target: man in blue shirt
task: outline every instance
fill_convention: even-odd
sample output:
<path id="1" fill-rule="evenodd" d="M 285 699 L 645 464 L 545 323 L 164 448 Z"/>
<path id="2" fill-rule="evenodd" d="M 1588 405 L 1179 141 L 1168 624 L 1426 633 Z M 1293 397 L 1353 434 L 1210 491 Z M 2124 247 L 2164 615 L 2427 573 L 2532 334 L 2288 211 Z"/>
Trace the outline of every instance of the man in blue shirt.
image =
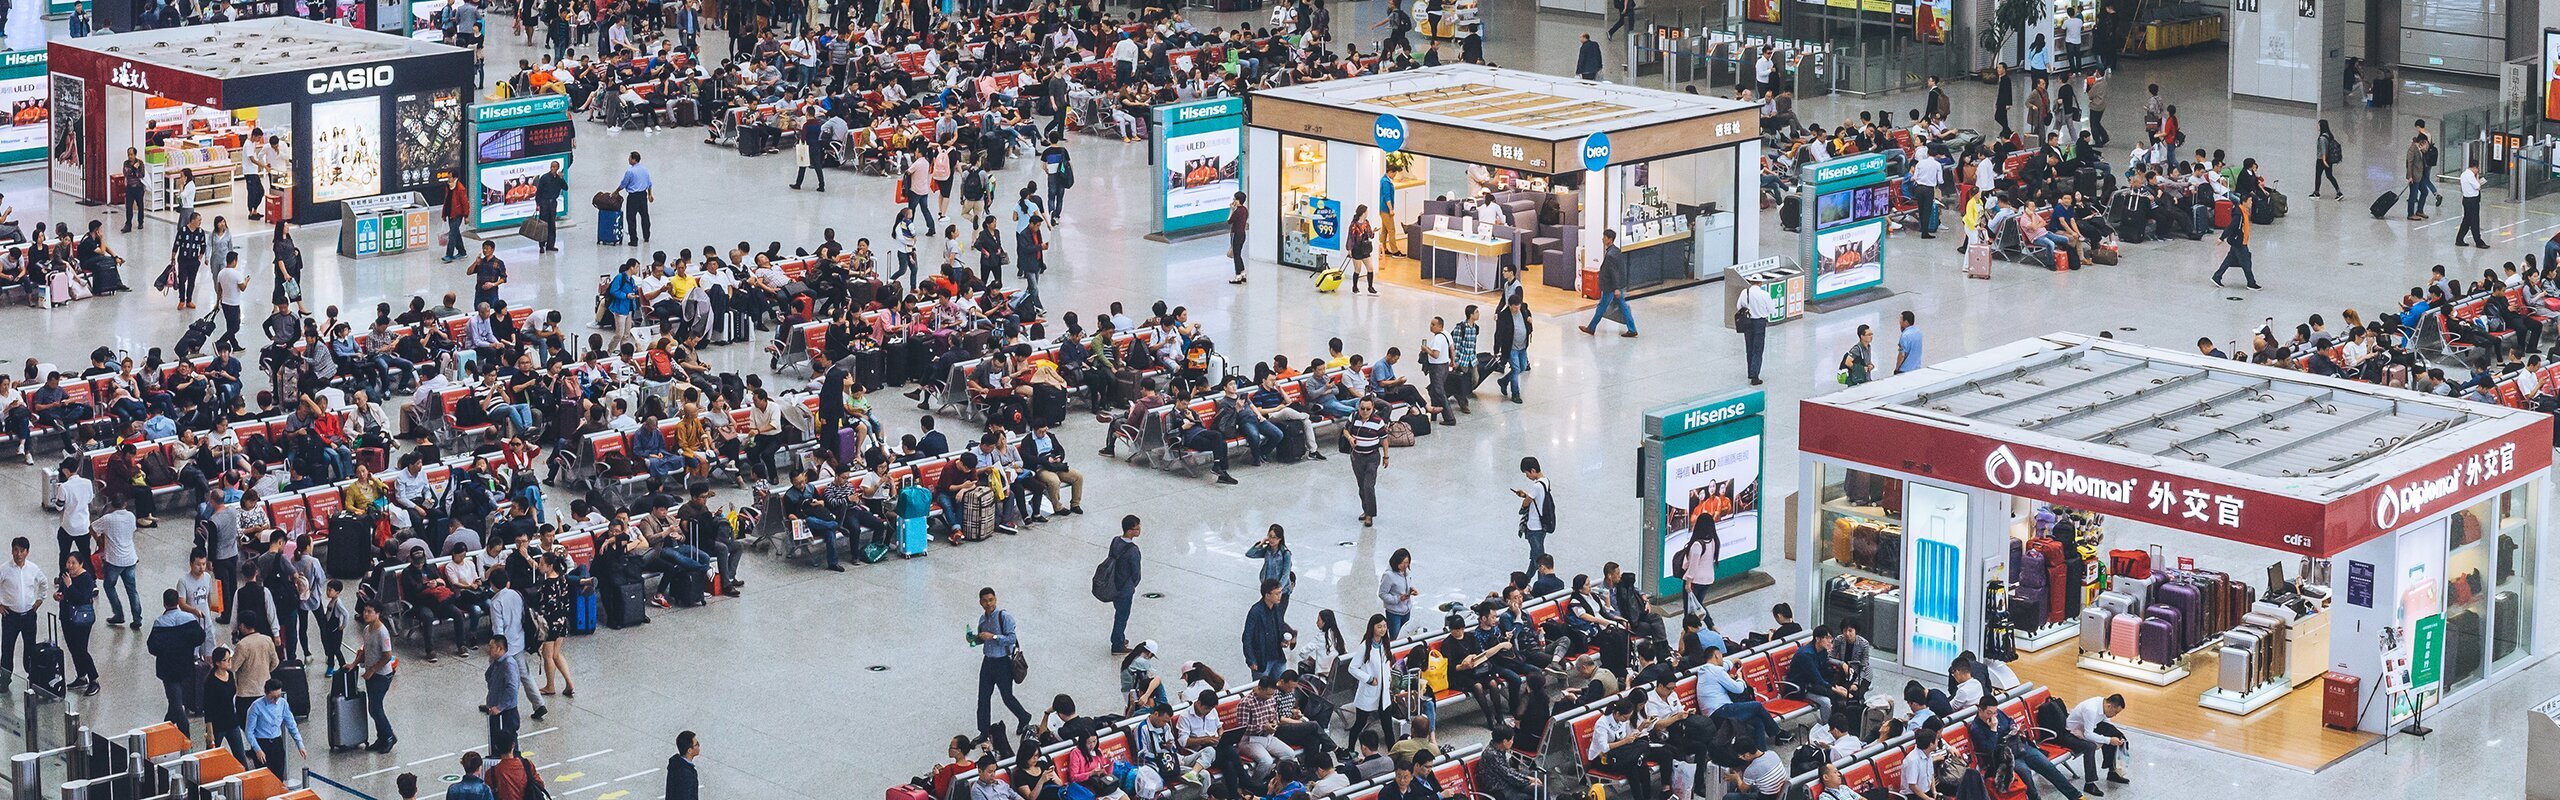
<path id="1" fill-rule="evenodd" d="M 992 588 L 981 588 L 978 593 L 982 614 L 969 637 L 969 644 L 982 648 L 983 657 L 978 679 L 977 729 L 983 734 L 991 730 L 991 694 L 999 694 L 1017 719 L 1016 731 L 1029 726 L 1031 716 L 1015 697 L 1013 690 L 1014 681 L 1010 658 L 1018 643 L 1015 617 L 998 607 L 996 591 Z M 1005 747 L 1001 737 L 990 737 L 1000 749 Z"/>
<path id="2" fill-rule="evenodd" d="M 520 680 L 516 660 L 506 657 L 508 640 L 502 635 L 492 635 L 483 649 L 489 664 L 484 673 L 485 689 L 484 703 L 479 707 L 488 719 L 491 752 L 500 752 L 505 740 L 513 740 L 521 724 L 516 693 Z"/>
<path id="3" fill-rule="evenodd" d="M 1813 630 L 1812 639 L 1800 647 L 1790 661 L 1785 678 L 1786 682 L 1793 684 L 1803 700 L 1813 704 L 1817 711 L 1816 721 L 1831 720 L 1834 701 L 1849 698 L 1848 689 L 1833 683 L 1836 662 L 1829 656 L 1834 634 L 1826 626 L 1818 626 Z"/>
<path id="4" fill-rule="evenodd" d="M 648 203 L 654 199 L 653 183 L 648 172 L 641 164 L 641 155 L 635 150 L 628 154 L 628 166 L 616 188 L 624 196 L 625 243 L 635 247 L 649 240 L 649 231 L 651 220 Z"/>
<path id="5" fill-rule="evenodd" d="M 1734 721 L 1748 725 L 1756 734 L 1757 748 L 1765 749 L 1772 741 L 1784 742 L 1786 735 L 1761 703 L 1751 698 L 1755 696 L 1746 684 L 1731 676 L 1722 649 L 1710 647 L 1704 651 L 1704 664 L 1697 669 L 1698 679 L 1694 689 L 1697 708 L 1710 718 Z"/>
<path id="6" fill-rule="evenodd" d="M 271 678 L 264 685 L 264 694 L 249 705 L 244 724 L 246 733 L 256 745 L 258 765 L 268 770 L 280 780 L 286 778 L 284 745 L 286 736 L 290 736 L 296 753 L 307 758 L 300 732 L 284 695 L 282 680 Z"/>
<path id="7" fill-rule="evenodd" d="M 1916 370 L 1923 366 L 1922 351 L 1923 344 L 1921 332 L 1916 328 L 1916 316 L 1913 311 L 1905 310 L 1900 314 L 1900 331 L 1898 339 L 1898 354 L 1895 375 Z"/>

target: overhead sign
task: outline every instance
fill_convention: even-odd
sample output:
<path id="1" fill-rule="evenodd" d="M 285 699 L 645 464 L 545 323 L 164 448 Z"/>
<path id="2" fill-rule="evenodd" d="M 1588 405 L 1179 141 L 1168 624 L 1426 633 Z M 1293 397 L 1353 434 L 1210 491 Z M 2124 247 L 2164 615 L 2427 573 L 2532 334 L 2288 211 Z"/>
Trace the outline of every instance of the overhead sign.
<path id="1" fill-rule="evenodd" d="M 311 95 L 322 95 L 394 85 L 397 75 L 395 68 L 388 64 L 369 67 L 358 67 L 311 73 L 305 77 L 305 92 Z"/>
<path id="2" fill-rule="evenodd" d="M 1609 138 L 1605 132 L 1595 132 L 1584 139 L 1580 147 L 1581 160 L 1585 169 L 1596 172 L 1606 168 L 1610 164 L 1611 148 Z"/>
<path id="3" fill-rule="evenodd" d="M 472 121 L 479 125 L 546 115 L 567 114 L 569 110 L 569 101 L 567 95 L 553 94 L 543 94 L 512 100 L 479 104 L 472 107 Z"/>
<path id="4" fill-rule="evenodd" d="M 2359 543 L 2440 515 L 2551 465 L 2552 448 L 2529 443 L 2550 441 L 2552 420 L 2542 417 L 2502 438 L 2327 502 L 2219 484 L 2203 478 L 2060 452 L 1929 425 L 1905 418 L 1809 402 L 1802 405 L 1800 446 L 1805 452 L 1888 468 L 1933 479 L 2015 494 L 2287 552 L 2327 558 Z"/>
<path id="5" fill-rule="evenodd" d="M 1373 138 L 1378 148 L 1385 152 L 1393 153 L 1404 149 L 1408 136 L 1408 129 L 1404 122 L 1394 114 L 1380 114 L 1372 125 Z"/>

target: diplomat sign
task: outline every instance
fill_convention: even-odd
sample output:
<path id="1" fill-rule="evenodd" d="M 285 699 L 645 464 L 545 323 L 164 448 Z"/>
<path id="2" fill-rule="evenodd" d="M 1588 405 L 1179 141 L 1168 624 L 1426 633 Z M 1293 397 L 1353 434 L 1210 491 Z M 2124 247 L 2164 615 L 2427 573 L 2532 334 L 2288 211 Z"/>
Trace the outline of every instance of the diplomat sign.
<path id="1" fill-rule="evenodd" d="M 1994 450 L 1986 459 L 1983 467 L 1985 479 L 1999 489 L 2013 489 L 2022 484 L 2042 488 L 2049 495 L 2073 495 L 2119 503 L 2129 503 L 2137 480 L 2110 480 L 2082 474 L 2075 468 L 2055 466 L 2052 462 L 2043 460 L 2020 461 L 2005 444 Z"/>

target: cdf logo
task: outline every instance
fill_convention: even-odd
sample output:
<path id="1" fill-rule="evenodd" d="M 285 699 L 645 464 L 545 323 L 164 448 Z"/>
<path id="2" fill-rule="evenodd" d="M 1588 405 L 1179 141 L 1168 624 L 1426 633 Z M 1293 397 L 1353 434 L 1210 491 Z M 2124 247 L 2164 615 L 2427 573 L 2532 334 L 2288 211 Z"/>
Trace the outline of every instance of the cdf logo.
<path id="1" fill-rule="evenodd" d="M 1608 166 L 1611 156 L 1611 145 L 1605 133 L 1593 133 L 1584 140 L 1580 149 L 1582 162 L 1587 170 L 1596 172 Z"/>
<path id="2" fill-rule="evenodd" d="M 1391 114 L 1381 114 L 1373 124 L 1373 137 L 1378 148 L 1384 152 L 1391 153 L 1400 151 L 1405 145 L 1407 137 L 1407 128 L 1401 119 Z"/>

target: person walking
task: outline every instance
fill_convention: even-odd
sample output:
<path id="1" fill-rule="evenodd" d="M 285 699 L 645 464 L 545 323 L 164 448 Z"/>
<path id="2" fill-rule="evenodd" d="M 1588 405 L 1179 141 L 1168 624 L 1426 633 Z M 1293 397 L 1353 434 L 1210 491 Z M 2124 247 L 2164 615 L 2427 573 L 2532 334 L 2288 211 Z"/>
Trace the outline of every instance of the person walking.
<path id="1" fill-rule="evenodd" d="M 535 192 L 536 218 L 544 223 L 540 228 L 544 232 L 537 252 L 558 252 L 557 235 L 562 202 L 568 187 L 560 162 L 554 161 L 544 175 L 538 177 L 534 184 Z"/>
<path id="2" fill-rule="evenodd" d="M 463 225 L 469 213 L 469 194 L 459 170 L 447 180 L 441 213 L 446 227 L 442 261 L 448 263 L 467 256 L 468 252 L 464 244 Z"/>
<path id="3" fill-rule="evenodd" d="M 2341 143 L 2333 133 L 2328 120 L 2322 118 L 2318 123 L 2318 130 L 2315 143 L 2315 174 L 2310 197 L 2317 199 L 2320 185 L 2323 179 L 2327 180 L 2336 198 L 2343 199 L 2343 192 L 2336 179 L 2335 168 L 2343 153 Z"/>
<path id="4" fill-rule="evenodd" d="M 1602 51 L 1598 43 L 1586 33 L 1581 35 L 1574 73 L 1581 79 L 1587 81 L 1596 81 L 1603 66 Z"/>
<path id="5" fill-rule="evenodd" d="M 2471 158 L 2466 163 L 2466 167 L 2459 177 L 2462 215 L 2454 243 L 2457 247 L 2462 246 L 2465 233 L 2469 234 L 2475 248 L 2486 249 L 2490 246 L 2480 234 L 2480 210 L 2482 199 L 2483 180 L 2480 174 L 2478 158 Z"/>
<path id="6" fill-rule="evenodd" d="M 1527 344 L 1534 327 L 1524 298 L 1520 292 L 1512 291 L 1497 312 L 1493 343 L 1494 351 L 1506 360 L 1498 387 L 1509 402 L 1522 403 L 1521 388 L 1523 376 L 1528 367 Z"/>
<path id="7" fill-rule="evenodd" d="M 1054 226 L 1063 215 L 1063 194 L 1074 185 L 1074 172 L 1071 156 L 1065 145 L 1062 132 L 1052 134 L 1040 155 L 1046 179 L 1046 193 L 1049 215 L 1049 223 Z"/>
<path id="8" fill-rule="evenodd" d="M 483 648 L 490 665 L 484 670 L 484 702 L 479 709 L 487 718 L 491 752 L 499 751 L 503 741 L 516 735 L 522 724 L 516 694 L 522 682 L 516 660 L 507 656 L 508 640 L 504 635 L 491 635 Z"/>
<path id="9" fill-rule="evenodd" d="M 1380 576 L 1379 592 L 1387 629 L 1385 638 L 1390 641 L 1400 634 L 1402 628 L 1411 618 L 1414 598 L 1420 593 L 1413 586 L 1410 574 L 1412 556 L 1407 548 L 1398 548 L 1390 555 L 1387 568 Z"/>
<path id="10" fill-rule="evenodd" d="M 1513 490 L 1520 501 L 1520 517 L 1519 532 L 1528 545 L 1528 573 L 1535 574 L 1545 550 L 1545 540 L 1556 528 L 1556 517 L 1550 484 L 1544 477 L 1540 461 L 1532 456 L 1524 456 L 1519 463 L 1519 470 L 1528 485 Z"/>
<path id="11" fill-rule="evenodd" d="M 1938 195 L 1944 180 L 1944 166 L 1939 160 L 1943 150 L 1939 144 L 1931 143 L 1926 146 L 1919 157 L 1913 160 L 1909 168 L 1909 181 L 1915 188 L 1913 195 L 1918 205 L 1918 215 L 1922 239 L 1934 239 L 1934 233 L 1940 226 Z"/>
<path id="12" fill-rule="evenodd" d="M 266 177 L 275 170 L 278 155 L 269 138 L 261 128 L 253 127 L 243 156 L 244 175 L 249 186 L 245 201 L 250 211 L 245 218 L 254 221 L 261 220 L 266 194 Z"/>
<path id="13" fill-rule="evenodd" d="M 2237 195 L 2231 225 L 2225 228 L 2220 235 L 2221 241 L 2229 247 L 2219 266 L 2212 276 L 2213 283 L 2218 287 L 2222 286 L 2222 276 L 2235 265 L 2242 270 L 2247 288 L 2255 290 L 2262 288 L 2255 279 L 2249 246 L 2252 225 L 2247 217 L 2255 201 L 2247 195 Z"/>
<path id="14" fill-rule="evenodd" d="M 1345 732 L 1345 747 L 1354 746 L 1373 718 L 1378 724 L 1378 739 L 1382 742 L 1392 739 L 1393 722 L 1385 711 L 1395 666 L 1389 648 L 1394 636 L 1392 624 L 1384 614 L 1370 616 L 1364 627 L 1361 641 L 1354 652 L 1348 653 L 1343 661 L 1346 672 L 1354 682 L 1350 706 L 1355 712 L 1353 724 Z"/>
<path id="15" fill-rule="evenodd" d="M 1843 355 L 1838 367 L 1839 382 L 1846 386 L 1856 386 L 1871 381 L 1874 368 L 1872 350 L 1873 330 L 1869 325 L 1861 324 L 1856 329 L 1856 342 Z"/>
<path id="16" fill-rule="evenodd" d="M 118 232 L 128 232 L 143 225 L 147 185 L 146 168 L 137 148 L 128 147 L 127 156 L 121 166 L 121 176 L 124 181 L 121 211 L 127 216 Z"/>
<path id="17" fill-rule="evenodd" d="M 1143 554 L 1137 543 L 1142 527 L 1141 519 L 1134 515 L 1125 515 L 1121 520 L 1119 536 L 1109 543 L 1108 557 L 1113 565 L 1117 595 L 1110 601 L 1113 608 L 1113 624 L 1110 636 L 1111 649 L 1114 655 L 1125 655 L 1128 651 L 1126 629 L 1137 587 L 1142 576 Z"/>
<path id="18" fill-rule="evenodd" d="M 368 712 L 374 728 L 374 738 L 365 748 L 376 753 L 389 753 L 396 745 L 398 738 L 387 715 L 387 695 L 396 675 L 398 662 L 393 650 L 392 639 L 382 618 L 381 607 L 371 602 L 359 604 L 358 614 L 361 624 L 359 647 L 352 668 L 357 669 L 364 682 Z"/>
<path id="19" fill-rule="evenodd" d="M 803 121 L 794 150 L 797 168 L 790 189 L 799 190 L 810 172 L 815 171 L 817 179 L 817 192 L 826 192 L 825 173 L 825 138 L 824 127 L 827 116 L 813 114 Z"/>
<path id="20" fill-rule="evenodd" d="M 1351 450 L 1351 462 L 1361 509 L 1359 519 L 1363 527 L 1373 527 L 1378 512 L 1375 489 L 1378 473 L 1389 464 L 1385 445 L 1386 425 L 1373 400 L 1363 398 L 1354 412 L 1354 417 L 1342 428 L 1342 435 Z"/>
<path id="21" fill-rule="evenodd" d="M 504 640 L 504 657 L 513 662 L 512 668 L 523 696 L 534 708 L 531 719 L 538 721 L 547 716 L 548 711 L 537 686 L 532 680 L 525 656 L 528 646 L 526 625 L 527 605 L 523 594 L 513 584 L 513 574 L 510 570 L 499 569 L 490 571 L 485 584 L 495 591 L 487 602 L 492 636 Z"/>
<path id="22" fill-rule="evenodd" d="M 1350 278 L 1351 293 L 1357 293 L 1362 278 L 1366 278 L 1371 296 L 1379 294 L 1376 285 L 1377 262 L 1375 251 L 1376 232 L 1366 205 L 1360 205 L 1355 208 L 1353 219 L 1346 231 L 1348 246 L 1347 254 L 1352 267 Z"/>
<path id="23" fill-rule="evenodd" d="M 1234 277 L 1230 280 L 1230 284 L 1244 284 L 1247 280 L 1243 258 L 1249 224 L 1249 210 L 1247 193 L 1240 191 L 1234 194 L 1229 207 L 1228 234 L 1229 242 L 1228 253 L 1234 269 Z"/>
<path id="24" fill-rule="evenodd" d="M 194 614 L 181 608 L 180 592 L 175 588 L 163 590 L 164 611 L 153 623 L 146 640 L 146 650 L 153 657 L 155 677 L 161 682 L 166 703 L 164 718 L 184 735 L 189 735 L 189 684 L 195 680 L 199 658 L 196 648 L 206 642 L 206 624 Z"/>
<path id="25" fill-rule="evenodd" d="M 1578 329 L 1592 335 L 1596 327 L 1613 307 L 1617 310 L 1626 329 L 1620 335 L 1625 338 L 1633 338 L 1639 335 L 1631 311 L 1625 300 L 1623 290 L 1626 256 L 1616 243 L 1618 238 L 1614 229 L 1603 229 L 1604 252 L 1597 275 L 1599 300 L 1590 322 Z"/>
<path id="26" fill-rule="evenodd" d="M 474 285 L 473 300 L 474 306 L 485 306 L 496 308 L 503 304 L 498 292 L 508 279 L 506 264 L 497 254 L 495 240 L 483 240 L 480 257 L 466 268 L 466 274 L 472 276 Z"/>
<path id="27" fill-rule="evenodd" d="M 1743 338 L 1746 358 L 1746 376 L 1751 386 L 1763 385 L 1760 373 L 1763 364 L 1769 320 L 1777 312 L 1763 276 L 1754 275 L 1740 292 L 1733 313 L 1736 328 Z M 1933 162 L 1933 159 L 1923 158 L 1922 162 Z"/>
<path id="28" fill-rule="evenodd" d="M 1637 27 L 1635 16 L 1637 5 L 1636 0 L 1613 0 L 1612 4 L 1616 11 L 1616 16 L 1611 26 L 1604 35 L 1613 37 L 1621 27 L 1633 30 Z"/>
<path id="29" fill-rule="evenodd" d="M 649 241 L 652 224 L 649 204 L 654 198 L 654 185 L 649 173 L 643 165 L 639 151 L 630 151 L 627 157 L 628 165 L 617 186 L 617 191 L 624 195 L 623 212 L 626 244 L 635 247 Z"/>
<path id="30" fill-rule="evenodd" d="M 2404 153 L 2404 179 L 2406 183 L 2406 219 L 2413 221 L 2428 219 L 2429 215 L 2425 213 L 2425 197 L 2434 190 L 2428 174 L 2431 146 L 2425 133 L 2414 134 L 2408 149 Z"/>
<path id="31" fill-rule="evenodd" d="M 1283 600 L 1283 585 L 1279 580 L 1265 579 L 1260 582 L 1260 590 L 1257 600 L 1249 607 L 1242 627 L 1241 644 L 1243 657 L 1255 679 L 1277 679 L 1287 664 L 1286 653 L 1282 645 L 1282 632 L 1286 627 Z"/>
<path id="32" fill-rule="evenodd" d="M 2101 147 L 2106 146 L 2112 138 L 2103 125 L 2103 115 L 2105 108 L 2106 70 L 2100 57 L 2101 67 L 2092 70 L 2083 78 L 2081 96 L 2084 107 L 2088 110 L 2089 127 L 2094 143 Z"/>
<path id="33" fill-rule="evenodd" d="M 1916 320 L 1916 312 L 1904 309 L 1900 314 L 1897 346 L 1898 350 L 1895 374 L 1915 371 L 1923 366 L 1923 337 Z"/>
<path id="34" fill-rule="evenodd" d="M 668 758 L 662 800 L 700 800 L 699 774 L 695 761 L 701 753 L 700 739 L 694 731 L 687 730 L 679 733 L 676 738 L 676 752 Z"/>
<path id="35" fill-rule="evenodd" d="M 99 579 L 112 613 L 108 626 L 129 624 L 135 629 L 142 627 L 142 610 L 135 581 L 135 571 L 138 564 L 138 549 L 135 544 L 136 519 L 131 510 L 119 509 L 100 517 L 91 525 L 92 551 L 96 553 L 101 567 Z M 116 587 L 121 582 L 124 592 L 121 597 L 116 594 Z M 131 616 L 126 617 L 129 605 Z"/>
<path id="36" fill-rule="evenodd" d="M 210 244 L 209 235 L 205 232 L 202 214 L 190 213 L 172 242 L 171 260 L 169 264 L 169 287 L 177 296 L 177 309 L 191 309 L 195 307 L 195 287 L 204 266 L 204 258 Z"/>
<path id="37" fill-rule="evenodd" d="M 214 277 L 215 298 L 222 317 L 223 332 L 215 341 L 217 348 L 236 351 L 241 348 L 237 336 L 242 326 L 242 305 L 248 286 L 248 274 L 240 267 L 238 250 L 234 250 L 227 254 L 221 267 Z"/>
<path id="38" fill-rule="evenodd" d="M 297 723 L 285 695 L 283 680 L 270 677 L 261 684 L 262 694 L 249 704 L 243 722 L 244 732 L 252 746 L 254 764 L 267 770 L 282 782 L 288 775 L 284 746 L 289 736 L 296 755 L 307 759 L 308 755 Z"/>
<path id="39" fill-rule="evenodd" d="M 1279 581 L 1282 590 L 1281 611 L 1285 618 L 1286 607 L 1294 593 L 1295 578 L 1293 554 L 1289 548 L 1283 526 L 1274 522 L 1267 528 L 1265 537 L 1250 547 L 1245 553 L 1246 557 L 1260 559 L 1261 563 L 1258 576 L 1263 581 Z"/>
<path id="40" fill-rule="evenodd" d="M 1004 737 L 996 732 L 990 719 L 992 695 L 999 694 L 1017 719 L 1016 733 L 1029 726 L 1031 715 L 1014 696 L 1015 678 L 1011 660 L 1019 645 L 1016 621 L 1013 615 L 999 607 L 997 593 L 992 587 L 979 589 L 979 604 L 983 612 L 967 638 L 968 644 L 981 648 L 982 656 L 977 689 L 977 731 L 1000 748 L 1009 746 Z"/>

